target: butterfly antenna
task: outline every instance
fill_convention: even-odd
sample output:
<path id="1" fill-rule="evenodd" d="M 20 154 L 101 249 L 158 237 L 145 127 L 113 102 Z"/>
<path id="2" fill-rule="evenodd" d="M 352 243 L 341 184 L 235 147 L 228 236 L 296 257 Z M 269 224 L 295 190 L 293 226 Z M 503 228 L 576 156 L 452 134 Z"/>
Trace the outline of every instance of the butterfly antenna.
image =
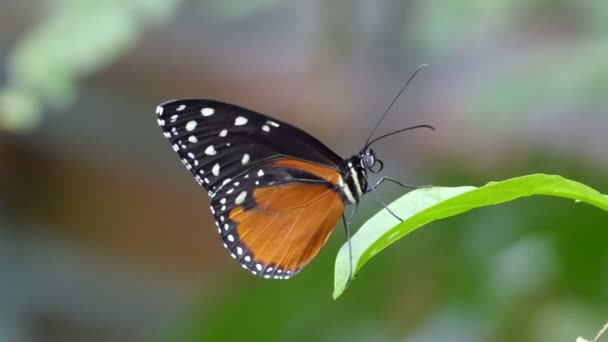
<path id="1" fill-rule="evenodd" d="M 419 72 L 423 69 L 429 65 L 427 64 L 421 64 L 416 70 L 410 77 L 394 98 L 390 104 L 381 116 L 367 138 L 364 146 L 369 146 L 369 142 L 371 138 L 380 124 L 386 116 L 402 94 L 412 81 Z"/>
<path id="2" fill-rule="evenodd" d="M 424 124 L 422 125 L 418 125 L 405 128 L 385 134 L 372 140 L 365 145 L 365 149 L 366 149 L 374 143 L 387 137 L 406 131 L 421 128 L 427 128 L 432 130 L 435 131 L 435 128 L 430 125 Z"/>

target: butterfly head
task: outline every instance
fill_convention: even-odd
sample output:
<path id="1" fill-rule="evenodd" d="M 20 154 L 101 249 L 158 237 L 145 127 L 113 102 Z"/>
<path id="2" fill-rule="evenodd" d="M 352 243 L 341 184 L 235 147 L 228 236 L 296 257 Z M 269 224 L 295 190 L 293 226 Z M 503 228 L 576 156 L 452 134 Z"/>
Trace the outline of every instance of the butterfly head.
<path id="1" fill-rule="evenodd" d="M 382 171 L 383 167 L 383 162 L 377 156 L 374 150 L 370 148 L 366 148 L 359 153 L 359 163 L 362 168 L 371 172 L 376 173 Z"/>
<path id="2" fill-rule="evenodd" d="M 358 203 L 361 198 L 368 190 L 367 170 L 373 173 L 380 172 L 383 168 L 383 162 L 379 159 L 374 151 L 368 147 L 366 147 L 357 154 L 345 160 L 346 167 L 343 171 L 342 177 L 343 175 L 346 185 L 344 195 L 347 202 L 351 204 Z"/>

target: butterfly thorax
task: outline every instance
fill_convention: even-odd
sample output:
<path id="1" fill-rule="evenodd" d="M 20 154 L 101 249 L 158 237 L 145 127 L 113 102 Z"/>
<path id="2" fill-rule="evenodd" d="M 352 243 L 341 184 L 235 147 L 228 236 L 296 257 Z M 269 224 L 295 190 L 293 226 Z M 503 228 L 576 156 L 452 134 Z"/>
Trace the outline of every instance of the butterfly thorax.
<path id="1" fill-rule="evenodd" d="M 342 173 L 342 176 L 344 180 L 344 187 L 341 188 L 344 199 L 350 204 L 355 204 L 359 202 L 362 196 L 368 192 L 367 170 L 375 174 L 383 169 L 383 163 L 372 149 L 364 148 L 356 155 L 344 160 L 346 167 Z"/>
<path id="2" fill-rule="evenodd" d="M 354 156 L 345 160 L 346 167 L 342 173 L 343 183 L 340 190 L 345 201 L 350 204 L 357 204 L 367 189 L 367 184 L 364 172 L 365 172 L 358 162 L 358 156 Z"/>

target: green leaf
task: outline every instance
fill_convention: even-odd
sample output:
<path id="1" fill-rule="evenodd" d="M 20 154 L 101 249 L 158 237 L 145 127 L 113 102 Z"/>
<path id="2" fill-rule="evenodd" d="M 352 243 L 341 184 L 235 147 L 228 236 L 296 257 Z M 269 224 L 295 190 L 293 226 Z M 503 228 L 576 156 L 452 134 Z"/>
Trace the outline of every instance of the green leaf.
<path id="1" fill-rule="evenodd" d="M 496 182 L 491 182 L 479 188 L 471 186 L 453 187 L 433 187 L 417 189 L 406 194 L 389 205 L 390 209 L 400 216 L 404 221 L 400 222 L 384 209 L 365 222 L 351 239 L 353 272 L 355 274 L 376 254 L 409 233 L 422 226 L 433 221 L 463 213 L 472 209 L 506 202 L 522 197 L 537 195 L 547 195 L 568 198 L 587 203 L 608 211 L 608 197 L 585 185 L 556 175 L 534 174 Z M 346 243 L 340 250 L 336 260 L 333 299 L 340 296 L 346 288 L 350 269 L 348 247 Z"/>

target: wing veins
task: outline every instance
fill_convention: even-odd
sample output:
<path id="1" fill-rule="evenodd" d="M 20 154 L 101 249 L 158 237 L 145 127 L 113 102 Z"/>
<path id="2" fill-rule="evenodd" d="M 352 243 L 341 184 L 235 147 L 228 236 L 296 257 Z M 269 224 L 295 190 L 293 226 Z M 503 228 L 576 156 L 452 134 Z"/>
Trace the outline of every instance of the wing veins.
<path id="1" fill-rule="evenodd" d="M 324 223 L 327 218 L 336 201 L 334 201 L 334 203 L 326 212 L 323 218 L 324 219 L 319 222 Z M 289 258 L 293 255 L 289 253 L 286 253 L 287 260 L 289 261 L 293 260 L 293 258 Z M 291 241 L 298 241 L 300 237 L 304 234 L 304 231 L 302 231 L 298 237 L 298 239 L 294 239 Z M 293 242 L 292 242 L 287 249 L 290 250 L 291 250 L 291 246 L 293 245 Z M 281 259 L 281 264 L 282 264 L 284 259 Z M 303 265 L 298 268 L 301 269 L 304 265 Z M 308 244 L 311 241 L 307 241 L 307 246 Z M 286 262 L 287 265 L 290 262 Z"/>
<path id="2" fill-rule="evenodd" d="M 296 224 L 299 220 L 301 216 L 304 211 L 305 210 L 301 209 L 296 218 L 291 225 L 288 231 L 288 232 L 285 233 L 280 245 L 279 246 L 272 257 L 273 258 L 269 258 L 268 265 L 274 257 L 275 256 L 285 240 L 286 240 L 289 234 L 292 231 Z M 260 249 L 260 253 L 261 255 L 268 245 L 272 240 L 273 239 L 268 239 L 268 242 Z M 272 237 L 272 238 L 276 237 L 276 235 L 282 230 L 277 230 Z"/>

